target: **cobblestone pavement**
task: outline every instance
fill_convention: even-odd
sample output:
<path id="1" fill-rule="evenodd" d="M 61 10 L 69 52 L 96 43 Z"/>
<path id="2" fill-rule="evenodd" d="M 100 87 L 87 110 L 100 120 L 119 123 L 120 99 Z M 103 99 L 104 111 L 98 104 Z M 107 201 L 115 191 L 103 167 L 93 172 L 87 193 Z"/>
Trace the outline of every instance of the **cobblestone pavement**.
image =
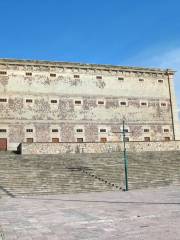
<path id="1" fill-rule="evenodd" d="M 95 193 L 73 194 L 68 195 L 21 197 L 14 198 L 3 196 L 0 200 L 0 239 L 13 240 L 19 239 L 26 240 L 30 240 L 34 239 L 39 240 L 96 240 L 112 240 L 116 239 L 129 240 L 180 240 L 180 192 L 178 187 L 167 187 L 158 189 L 135 190 L 127 192 L 113 192 Z"/>

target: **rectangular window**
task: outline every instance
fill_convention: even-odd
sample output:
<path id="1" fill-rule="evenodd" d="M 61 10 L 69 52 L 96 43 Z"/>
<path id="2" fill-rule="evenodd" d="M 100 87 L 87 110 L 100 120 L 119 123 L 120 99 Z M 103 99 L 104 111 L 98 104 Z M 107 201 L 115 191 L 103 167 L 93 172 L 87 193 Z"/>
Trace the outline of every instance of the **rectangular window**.
<path id="1" fill-rule="evenodd" d="M 102 79 L 102 76 L 96 76 L 96 79 Z"/>
<path id="2" fill-rule="evenodd" d="M 0 102 L 7 102 L 7 99 L 5 98 L 0 98 Z"/>
<path id="3" fill-rule="evenodd" d="M 127 106 L 127 102 L 123 101 L 121 101 L 120 104 L 122 106 Z"/>
<path id="4" fill-rule="evenodd" d="M 58 132 L 58 129 L 52 129 L 52 132 Z"/>
<path id="5" fill-rule="evenodd" d="M 50 77 L 56 77 L 56 74 L 54 73 L 50 73 Z"/>
<path id="6" fill-rule="evenodd" d="M 125 142 L 129 142 L 129 137 L 125 137 Z"/>
<path id="7" fill-rule="evenodd" d="M 144 132 L 149 132 L 149 129 L 144 129 Z"/>
<path id="8" fill-rule="evenodd" d="M 98 102 L 98 105 L 104 105 L 104 101 L 102 100 L 98 100 L 97 104 Z"/>
<path id="9" fill-rule="evenodd" d="M 104 138 L 100 138 L 100 142 L 104 143 L 107 142 L 107 138 L 103 137 Z"/>
<path id="10" fill-rule="evenodd" d="M 141 106 L 147 106 L 147 102 L 141 102 Z"/>
<path id="11" fill-rule="evenodd" d="M 165 137 L 164 140 L 166 141 L 170 141 L 170 137 Z"/>
<path id="12" fill-rule="evenodd" d="M 124 132 L 128 133 L 130 131 L 128 129 L 124 129 Z"/>
<path id="13" fill-rule="evenodd" d="M 83 132 L 83 129 L 76 129 L 76 132 L 80 133 Z"/>
<path id="14" fill-rule="evenodd" d="M 77 138 L 77 142 L 82 143 L 83 142 L 83 138 Z"/>
<path id="15" fill-rule="evenodd" d="M 5 71 L 0 71 L 0 75 L 6 75 L 8 73 Z"/>
<path id="16" fill-rule="evenodd" d="M 150 137 L 144 137 L 144 141 L 149 142 L 150 142 Z"/>
<path id="17" fill-rule="evenodd" d="M 34 101 L 31 99 L 26 99 L 26 103 L 32 103 Z"/>
<path id="18" fill-rule="evenodd" d="M 107 132 L 107 130 L 105 129 L 100 129 L 100 132 L 103 133 Z"/>
<path id="19" fill-rule="evenodd" d="M 52 143 L 59 143 L 59 138 L 52 138 Z"/>
<path id="20" fill-rule="evenodd" d="M 143 79 L 139 79 L 139 82 L 143 82 L 145 80 Z"/>
<path id="21" fill-rule="evenodd" d="M 26 129 L 26 132 L 33 132 L 33 129 Z"/>
<path id="22" fill-rule="evenodd" d="M 82 103 L 82 101 L 80 100 L 75 100 L 75 105 L 81 105 Z"/>
<path id="23" fill-rule="evenodd" d="M 7 130 L 5 129 L 0 129 L 0 132 L 7 132 Z"/>
<path id="24" fill-rule="evenodd" d="M 32 73 L 30 72 L 26 72 L 26 76 L 32 76 Z"/>
<path id="25" fill-rule="evenodd" d="M 161 79 L 158 80 L 159 83 L 163 83 L 163 80 Z"/>
<path id="26" fill-rule="evenodd" d="M 57 103 L 57 100 L 51 100 L 51 103 Z"/>
<path id="27" fill-rule="evenodd" d="M 162 107 L 166 107 L 168 105 L 165 103 L 161 103 L 160 106 Z"/>
<path id="28" fill-rule="evenodd" d="M 26 142 L 29 143 L 33 143 L 33 138 L 26 138 Z"/>
<path id="29" fill-rule="evenodd" d="M 122 77 L 118 77 L 119 82 L 120 81 L 124 81 L 124 78 Z"/>
<path id="30" fill-rule="evenodd" d="M 78 75 L 74 75 L 74 78 L 80 78 L 80 76 Z"/>
<path id="31" fill-rule="evenodd" d="M 164 132 L 169 132 L 169 129 L 164 129 Z"/>

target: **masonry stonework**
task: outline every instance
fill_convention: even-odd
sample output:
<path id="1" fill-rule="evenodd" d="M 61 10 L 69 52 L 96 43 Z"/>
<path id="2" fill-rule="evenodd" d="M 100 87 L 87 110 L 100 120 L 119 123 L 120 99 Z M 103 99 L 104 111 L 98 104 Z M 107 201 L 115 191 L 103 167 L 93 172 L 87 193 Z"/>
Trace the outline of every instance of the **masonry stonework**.
<path id="1" fill-rule="evenodd" d="M 105 141 L 109 142 L 118 141 L 122 141 L 122 136 L 117 132 L 122 130 L 122 121 L 125 120 L 126 128 L 129 132 L 127 135 L 129 141 L 159 141 L 180 140 L 180 135 L 173 81 L 174 71 L 150 68 L 141 68 L 104 65 L 87 64 L 56 62 L 36 61 L 14 60 L 0 59 L 0 138 L 7 138 L 7 150 L 16 150 L 20 143 L 29 141 L 45 143 L 50 143 L 54 141 L 70 143 L 79 141 L 88 142 L 97 142 Z"/>

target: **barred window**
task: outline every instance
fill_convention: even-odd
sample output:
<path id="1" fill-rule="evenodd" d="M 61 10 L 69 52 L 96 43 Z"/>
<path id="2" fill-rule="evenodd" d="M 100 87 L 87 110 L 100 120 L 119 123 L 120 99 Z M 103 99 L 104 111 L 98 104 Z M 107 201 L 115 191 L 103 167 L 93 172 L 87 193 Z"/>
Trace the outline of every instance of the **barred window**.
<path id="1" fill-rule="evenodd" d="M 7 132 L 7 130 L 5 129 L 0 129 L 0 132 Z"/>
<path id="2" fill-rule="evenodd" d="M 120 104 L 122 106 L 127 106 L 127 102 L 123 101 L 121 101 Z"/>
<path id="3" fill-rule="evenodd" d="M 0 71 L 0 75 L 6 75 L 8 73 L 5 71 Z"/>
<path id="4" fill-rule="evenodd" d="M 57 100 L 51 100 L 51 103 L 57 103 Z"/>
<path id="5" fill-rule="evenodd" d="M 5 98 L 0 98 L 0 102 L 7 102 L 7 99 Z"/>
<path id="6" fill-rule="evenodd" d="M 74 75 L 74 78 L 80 78 L 80 76 L 78 75 Z"/>
<path id="7" fill-rule="evenodd" d="M 76 133 L 77 131 L 78 133 L 83 132 L 83 129 L 76 129 Z"/>
<path id="8" fill-rule="evenodd" d="M 32 73 L 30 72 L 26 72 L 26 76 L 32 76 Z"/>
<path id="9" fill-rule="evenodd" d="M 26 99 L 26 103 L 32 103 L 34 101 L 31 99 Z"/>
<path id="10" fill-rule="evenodd" d="M 26 129 L 26 132 L 33 132 L 33 129 Z"/>
<path id="11" fill-rule="evenodd" d="M 149 132 L 149 129 L 144 129 L 144 132 Z"/>

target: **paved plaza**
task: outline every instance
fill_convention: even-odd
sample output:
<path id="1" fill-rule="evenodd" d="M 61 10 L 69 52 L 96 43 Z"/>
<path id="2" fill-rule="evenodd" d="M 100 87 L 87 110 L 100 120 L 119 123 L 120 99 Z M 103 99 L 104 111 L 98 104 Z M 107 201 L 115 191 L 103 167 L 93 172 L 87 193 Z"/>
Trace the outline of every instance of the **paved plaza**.
<path id="1" fill-rule="evenodd" d="M 82 193 L 78 194 L 39 196 L 27 196 L 15 197 L 3 195 L 0 199 L 0 239 L 11 240 L 48 240 L 111 240 L 115 239 L 130 240 L 180 240 L 180 189 L 177 187 L 165 187 L 163 188 L 155 189 L 135 190 L 127 192 Z"/>

